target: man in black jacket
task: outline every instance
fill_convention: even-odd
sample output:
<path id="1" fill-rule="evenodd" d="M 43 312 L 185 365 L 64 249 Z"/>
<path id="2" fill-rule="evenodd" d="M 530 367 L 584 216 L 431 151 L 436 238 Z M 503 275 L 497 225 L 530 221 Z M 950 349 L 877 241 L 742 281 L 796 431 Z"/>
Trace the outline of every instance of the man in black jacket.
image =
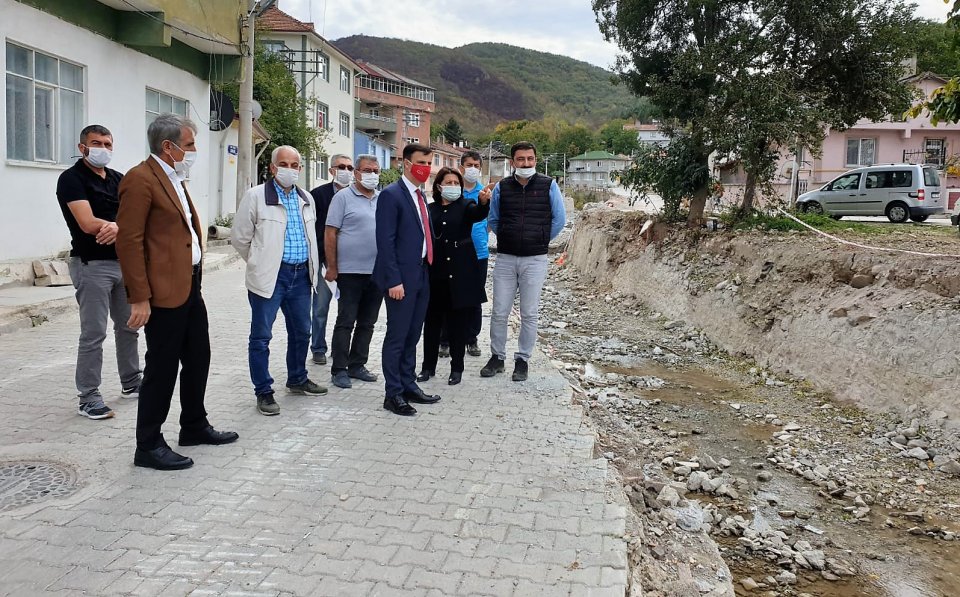
<path id="1" fill-rule="evenodd" d="M 565 208 L 559 187 L 551 177 L 536 173 L 537 156 L 535 146 L 528 142 L 520 142 L 511 146 L 511 162 L 514 169 L 513 175 L 500 181 L 493 190 L 488 220 L 490 228 L 497 236 L 498 253 L 493 272 L 493 301 L 490 330 L 492 356 L 481 372 L 482 377 L 491 377 L 505 370 L 507 332 L 509 315 L 515 299 L 519 294 L 520 310 L 520 330 L 512 381 L 526 381 L 528 372 L 527 363 L 536 344 L 540 295 L 548 270 L 548 247 L 550 240 L 557 236 L 565 224 Z M 481 199 L 490 191 L 485 190 L 480 195 Z"/>
<path id="2" fill-rule="evenodd" d="M 320 263 L 325 267 L 326 263 L 323 241 L 327 216 L 331 200 L 337 192 L 350 185 L 354 178 L 352 157 L 341 154 L 337 154 L 331 157 L 331 166 L 329 170 L 332 180 L 328 183 L 319 186 L 310 191 L 315 201 L 317 215 L 316 228 Z M 317 283 L 312 308 L 312 324 L 311 347 L 314 363 L 323 365 L 327 364 L 326 326 L 332 293 L 324 278 L 320 276 Z"/>

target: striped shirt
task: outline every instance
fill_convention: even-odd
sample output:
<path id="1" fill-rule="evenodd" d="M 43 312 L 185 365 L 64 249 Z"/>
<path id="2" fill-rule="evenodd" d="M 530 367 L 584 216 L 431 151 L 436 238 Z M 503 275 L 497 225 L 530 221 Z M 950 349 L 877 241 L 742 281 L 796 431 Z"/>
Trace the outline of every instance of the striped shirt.
<path id="1" fill-rule="evenodd" d="M 300 200 L 297 188 L 293 186 L 290 193 L 286 193 L 280 185 L 273 181 L 278 196 L 287 213 L 287 219 L 282 260 L 286 264 L 301 264 L 309 261 L 309 247 L 300 208 Z"/>

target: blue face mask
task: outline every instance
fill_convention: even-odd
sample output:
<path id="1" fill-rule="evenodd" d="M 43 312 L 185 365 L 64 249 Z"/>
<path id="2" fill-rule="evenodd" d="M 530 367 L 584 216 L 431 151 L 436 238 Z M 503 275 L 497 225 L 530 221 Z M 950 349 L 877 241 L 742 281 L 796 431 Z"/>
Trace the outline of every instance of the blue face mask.
<path id="1" fill-rule="evenodd" d="M 460 199 L 462 194 L 460 186 L 441 186 L 441 194 L 442 198 L 448 201 L 454 201 Z"/>

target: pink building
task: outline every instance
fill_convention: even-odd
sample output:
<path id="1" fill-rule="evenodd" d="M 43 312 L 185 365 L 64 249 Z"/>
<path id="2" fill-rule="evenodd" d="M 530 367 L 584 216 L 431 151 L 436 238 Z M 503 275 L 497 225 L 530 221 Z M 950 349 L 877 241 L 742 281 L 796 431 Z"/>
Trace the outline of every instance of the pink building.
<path id="1" fill-rule="evenodd" d="M 862 120 L 846 131 L 827 130 L 820 157 L 813 157 L 808 150 L 802 152 L 798 179 L 799 193 L 817 188 L 849 170 L 862 166 L 893 163 L 935 164 L 940 167 L 945 187 L 960 186 L 960 178 L 943 172 L 946 163 L 953 156 L 960 154 L 960 124 L 941 123 L 936 126 L 931 125 L 929 117 L 924 114 L 917 118 L 904 118 L 900 115 L 893 115 L 882 121 L 876 122 Z M 794 155 L 789 149 L 784 148 L 773 184 L 784 198 L 789 198 Z M 928 98 L 932 91 L 946 83 L 946 79 L 930 73 L 922 73 L 905 78 Z M 736 194 L 742 188 L 744 176 L 738 168 L 718 171 L 727 192 Z"/>

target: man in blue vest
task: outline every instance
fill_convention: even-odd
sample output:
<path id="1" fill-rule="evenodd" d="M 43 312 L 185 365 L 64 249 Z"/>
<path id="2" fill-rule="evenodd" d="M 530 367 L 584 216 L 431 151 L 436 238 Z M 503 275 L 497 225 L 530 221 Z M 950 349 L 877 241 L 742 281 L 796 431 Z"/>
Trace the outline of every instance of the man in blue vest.
<path id="1" fill-rule="evenodd" d="M 509 313 L 518 293 L 520 302 L 520 330 L 512 381 L 526 381 L 528 373 L 528 362 L 536 344 L 540 296 L 548 269 L 548 246 L 550 241 L 559 234 L 565 224 L 565 209 L 561 192 L 557 184 L 551 177 L 536 173 L 536 148 L 531 142 L 522 142 L 512 145 L 510 152 L 514 175 L 500 181 L 493 190 L 488 220 L 490 228 L 497 236 L 498 254 L 493 272 L 493 302 L 490 330 L 492 356 L 480 372 L 482 377 L 491 377 L 505 370 L 506 346 Z M 480 194 L 491 192 L 485 189 Z"/>

